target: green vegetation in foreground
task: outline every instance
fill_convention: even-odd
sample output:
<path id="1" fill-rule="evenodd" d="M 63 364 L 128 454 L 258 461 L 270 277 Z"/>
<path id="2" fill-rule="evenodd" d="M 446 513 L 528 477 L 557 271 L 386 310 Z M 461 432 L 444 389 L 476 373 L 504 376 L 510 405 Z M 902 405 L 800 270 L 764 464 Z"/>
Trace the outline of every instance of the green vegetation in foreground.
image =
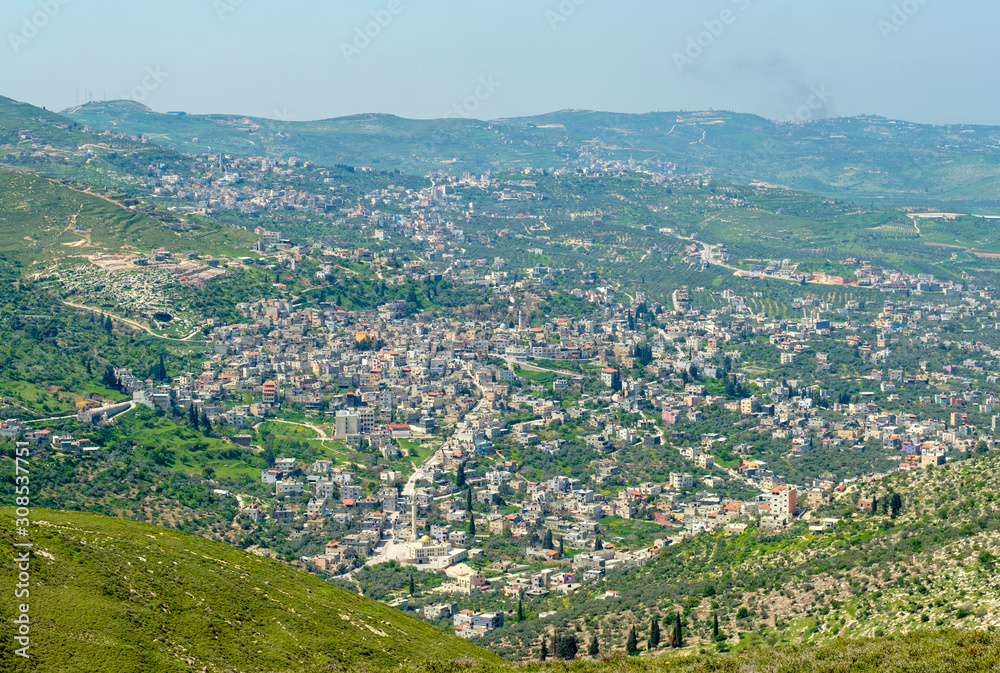
<path id="1" fill-rule="evenodd" d="M 524 673 L 537 671 L 592 673 L 642 673 L 649 672 L 680 673 L 925 673 L 969 673 L 995 671 L 1000 663 L 1000 637 L 991 633 L 950 630 L 923 630 L 901 637 L 842 639 L 820 646 L 782 647 L 778 648 L 762 647 L 734 654 L 669 657 L 618 657 L 603 661 L 553 662 L 545 664 L 534 664 L 518 669 Z M 587 648 L 584 640 L 581 650 Z"/>
<path id="2" fill-rule="evenodd" d="M 0 659 L 3 671 L 130 671 L 282 671 L 381 670 L 406 665 L 419 667 L 430 662 L 464 661 L 500 664 L 500 659 L 481 648 L 444 633 L 397 610 L 359 596 L 270 559 L 258 557 L 226 545 L 145 524 L 95 515 L 38 509 L 31 530 L 31 613 L 33 620 L 30 662 L 14 656 L 12 599 L 3 601 L 0 617 Z M 0 537 L 3 541 L 2 577 L 5 587 L 15 585 L 13 554 L 13 509 L 4 509 Z"/>
<path id="3" fill-rule="evenodd" d="M 277 563 L 221 544 L 148 525 L 89 514 L 36 509 L 39 525 L 32 528 L 32 661 L 13 656 L 11 601 L 2 603 L 0 643 L 4 671 L 180 671 L 193 670 L 286 671 L 513 671 L 515 667 L 468 642 L 451 637 L 398 611 Z M 520 671 L 717 673 L 945 672 L 994 671 L 1000 663 L 1000 636 L 990 632 L 928 629 L 884 638 L 840 638 L 821 645 L 757 647 L 734 653 L 709 655 L 661 647 L 663 655 L 588 659 L 584 654 L 588 633 L 577 633 L 581 653 L 579 661 L 534 663 L 516 668 Z M 3 580 L 12 585 L 12 511 L 4 508 L 1 534 L 4 544 Z"/>
<path id="4" fill-rule="evenodd" d="M 669 546 L 643 568 L 610 571 L 600 589 L 620 592 L 617 600 L 597 600 L 594 593 L 583 591 L 530 603 L 532 611 L 558 611 L 551 617 L 514 623 L 485 637 L 486 646 L 511 659 L 535 656 L 542 635 L 552 632 L 597 635 L 603 653 L 622 649 L 629 626 L 648 624 L 651 617 L 682 615 L 685 643 L 698 648 L 749 648 L 830 642 L 845 635 L 868 637 L 946 627 L 997 629 L 997 558 L 1000 551 L 1000 502 L 996 495 L 1000 480 L 996 451 L 938 468 L 899 474 L 872 484 L 851 484 L 841 499 L 813 511 L 813 519 L 832 517 L 841 521 L 824 532 L 807 531 L 805 521 L 776 536 L 752 526 L 741 535 L 699 535 Z M 881 508 L 877 514 L 857 512 L 857 499 L 873 495 L 888 506 L 894 493 L 901 497 L 897 516 Z M 724 639 L 721 643 L 712 635 L 715 616 Z"/>

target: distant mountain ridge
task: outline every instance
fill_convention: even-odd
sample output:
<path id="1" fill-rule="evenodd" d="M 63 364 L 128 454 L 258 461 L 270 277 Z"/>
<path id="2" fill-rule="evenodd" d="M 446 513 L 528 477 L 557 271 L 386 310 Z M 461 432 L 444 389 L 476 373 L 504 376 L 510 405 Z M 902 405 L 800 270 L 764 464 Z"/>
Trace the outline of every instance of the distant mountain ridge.
<path id="1" fill-rule="evenodd" d="M 150 141 L 183 152 L 203 153 L 216 150 L 243 156 L 294 156 L 326 165 L 346 164 L 412 172 L 484 172 L 528 167 L 553 169 L 589 166 L 591 159 L 644 162 L 654 170 L 709 174 L 743 183 L 759 181 L 827 195 L 858 199 L 872 199 L 1000 201 L 1000 127 L 964 125 L 930 126 L 871 116 L 822 119 L 803 123 L 775 122 L 754 115 L 720 111 L 625 114 L 570 109 L 537 116 L 487 121 L 459 118 L 415 120 L 384 114 L 364 114 L 314 121 L 285 121 L 236 115 L 165 114 L 126 100 L 86 104 L 65 111 L 66 117 L 96 130 L 147 136 Z"/>

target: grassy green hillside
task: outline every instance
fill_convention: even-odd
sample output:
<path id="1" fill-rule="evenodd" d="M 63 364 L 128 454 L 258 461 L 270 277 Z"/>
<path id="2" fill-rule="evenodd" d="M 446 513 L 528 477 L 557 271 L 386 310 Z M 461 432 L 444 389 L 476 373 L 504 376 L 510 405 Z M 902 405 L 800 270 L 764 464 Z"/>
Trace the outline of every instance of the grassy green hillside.
<path id="1" fill-rule="evenodd" d="M 530 665 L 518 670 L 530 673 L 537 671 L 556 672 L 601 673 L 609 670 L 618 673 L 754 673 L 932 673 L 967 673 L 995 671 L 1000 659 L 1000 639 L 994 634 L 928 630 L 898 638 L 840 639 L 828 645 L 809 647 L 761 648 L 735 654 L 704 656 L 617 657 L 609 660 L 566 663 L 560 662 Z"/>
<path id="2" fill-rule="evenodd" d="M 226 255 L 246 254 L 254 239 L 252 234 L 202 221 L 190 222 L 166 212 L 128 208 L 129 199 L 113 192 L 93 193 L 26 172 L 0 170 L 0 254 L 27 264 L 35 262 L 46 264 L 80 258 L 99 253 L 146 252 L 153 248 L 163 247 L 176 252 L 194 250 L 205 254 Z"/>
<path id="3" fill-rule="evenodd" d="M 500 132 L 485 123 L 467 119 L 412 120 L 381 114 L 369 114 L 309 122 L 282 121 L 233 115 L 175 115 L 158 113 L 142 105 L 127 100 L 82 105 L 65 111 L 66 118 L 88 124 L 94 130 L 146 135 L 151 142 L 182 152 L 205 153 L 208 147 L 241 156 L 296 156 L 330 166 L 337 164 L 368 165 L 385 169 L 415 169 L 419 171 L 445 169 L 453 164 L 467 170 L 481 170 L 489 166 L 513 165 L 526 159 L 535 165 L 551 164 L 551 156 L 544 150 L 537 151 L 505 141 Z"/>
<path id="4" fill-rule="evenodd" d="M 575 662 L 551 662 L 515 668 L 482 649 L 441 632 L 394 609 L 360 597 L 314 577 L 227 546 L 162 528 L 89 514 L 36 510 L 31 567 L 32 661 L 24 661 L 13 655 L 11 600 L 0 603 L 0 671 L 241 671 L 331 671 L 432 670 L 625 672 L 744 673 L 907 671 L 994 671 L 1000 663 L 1000 636 L 985 632 L 925 629 L 899 636 L 838 638 L 821 645 L 761 646 L 734 653 L 710 655 L 668 650 L 656 656 L 593 658 L 582 656 Z M 2 580 L 13 586 L 11 510 L 4 508 Z"/>
<path id="5" fill-rule="evenodd" d="M 89 514 L 35 510 L 38 525 L 32 527 L 33 554 L 31 560 L 32 663 L 12 656 L 11 600 L 3 600 L 0 652 L 4 671 L 157 671 L 280 671 L 383 670 L 403 665 L 462 660 L 499 663 L 494 655 L 381 604 L 359 597 L 308 574 L 218 543 L 143 524 Z M 5 587 L 14 586 L 12 510 L 3 510 L 3 561 L 0 573 Z"/>
<path id="6" fill-rule="evenodd" d="M 840 639 L 828 645 L 809 647 L 761 648 L 735 654 L 700 656 L 619 657 L 597 661 L 555 662 L 529 665 L 519 669 L 525 673 L 540 671 L 556 673 L 600 673 L 614 671 L 618 673 L 781 673 L 970 673 L 995 671 L 1000 659 L 1000 639 L 994 634 L 927 630 L 897 638 Z"/>
<path id="7" fill-rule="evenodd" d="M 16 146 L 28 139 L 21 136 L 28 135 L 37 140 L 61 148 L 74 148 L 86 142 L 89 136 L 83 132 L 78 123 L 65 117 L 32 105 L 0 96 L 0 145 L 11 145 Z"/>
<path id="8" fill-rule="evenodd" d="M 87 184 L 108 187 L 119 187 L 140 184 L 151 165 L 169 166 L 183 173 L 183 158 L 171 150 L 135 139 L 118 136 L 99 136 L 86 132 L 79 122 L 37 107 L 0 96 L 0 164 L 15 166 L 57 177 L 78 180 Z"/>

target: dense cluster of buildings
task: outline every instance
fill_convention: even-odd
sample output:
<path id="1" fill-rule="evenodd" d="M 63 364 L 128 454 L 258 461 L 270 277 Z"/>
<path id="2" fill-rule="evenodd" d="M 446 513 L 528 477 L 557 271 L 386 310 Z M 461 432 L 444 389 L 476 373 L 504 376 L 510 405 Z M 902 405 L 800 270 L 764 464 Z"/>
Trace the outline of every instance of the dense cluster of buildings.
<path id="1" fill-rule="evenodd" d="M 736 427 L 785 446 L 789 460 L 819 450 L 862 451 L 873 444 L 903 470 L 939 464 L 972 451 L 996 429 L 975 426 L 972 416 L 992 413 L 998 398 L 973 383 L 989 371 L 999 353 L 977 342 L 949 341 L 947 346 L 968 351 L 965 362 L 934 371 L 924 361 L 911 370 L 890 364 L 904 337 L 931 346 L 940 340 L 932 326 L 953 318 L 992 317 L 993 306 L 973 300 L 959 305 L 890 301 L 865 325 L 821 302 L 801 301 L 808 314 L 801 320 L 777 320 L 755 315 L 732 293 L 728 307 L 707 312 L 688 308 L 671 314 L 654 305 L 642 330 L 634 326 L 636 307 L 597 303 L 588 318 L 554 317 L 542 323 L 492 324 L 448 318 L 419 320 L 402 314 L 394 303 L 366 312 L 346 311 L 330 303 L 304 309 L 281 299 L 242 304 L 246 322 L 216 327 L 212 333 L 213 352 L 199 371 L 159 384 L 117 369 L 118 382 L 136 403 L 155 408 L 192 407 L 215 423 L 241 431 L 289 406 L 318 414 L 334 440 L 354 449 L 381 453 L 383 464 L 376 472 L 357 475 L 321 460 L 308 464 L 281 457 L 260 475 L 276 499 L 247 508 L 248 516 L 303 523 L 329 517 L 353 525 L 354 531 L 313 561 L 330 572 L 355 562 L 393 560 L 442 570 L 469 559 L 469 517 L 453 476 L 460 468 L 478 506 L 494 513 L 476 516 L 476 535 L 509 535 L 536 540 L 525 553 L 537 561 L 559 561 L 560 554 L 538 542 L 547 530 L 575 551 L 581 579 L 595 577 L 606 569 L 644 563 L 650 550 L 619 550 L 597 523 L 604 517 L 648 520 L 664 526 L 664 544 L 705 530 L 737 532 L 751 522 L 778 529 L 794 523 L 797 513 L 826 503 L 844 480 L 814 479 L 805 484 L 788 484 L 749 443 L 733 444 L 724 434 L 703 433 L 699 442 L 672 442 L 677 430 L 700 422 L 710 407 L 732 414 Z M 556 455 L 574 445 L 592 452 L 588 477 L 530 480 L 503 447 L 522 446 Z M 661 483 L 633 482 L 617 454 L 633 445 L 675 449 L 689 467 Z M 872 367 L 860 380 L 867 389 L 847 403 L 815 382 L 828 375 L 846 348 Z M 775 350 L 787 377 L 762 372 L 743 360 L 743 343 L 763 341 Z M 417 480 L 389 467 L 409 453 L 408 443 L 423 441 L 438 447 Z M 749 501 L 720 496 L 727 482 L 757 489 L 760 495 Z M 525 376 L 541 362 L 558 368 L 550 384 L 538 385 Z M 894 402 L 912 392 L 927 414 L 891 410 Z M 581 429 L 574 439 L 554 438 L 543 430 L 564 425 Z M 744 391 L 741 397 L 718 393 L 719 376 Z M 636 369 L 638 346 L 649 348 L 640 374 Z M 519 505 L 517 514 L 500 513 L 500 503 Z M 383 550 L 385 540 L 400 541 L 394 550 Z M 720 448 L 739 460 L 719 460 Z M 923 327 L 922 335 L 901 336 Z"/>

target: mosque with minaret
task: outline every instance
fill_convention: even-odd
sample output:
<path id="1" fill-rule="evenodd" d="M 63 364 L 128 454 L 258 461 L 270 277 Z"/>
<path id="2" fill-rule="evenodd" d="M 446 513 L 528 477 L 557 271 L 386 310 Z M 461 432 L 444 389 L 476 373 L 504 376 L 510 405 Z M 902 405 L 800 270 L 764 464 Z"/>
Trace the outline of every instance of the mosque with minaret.
<path id="1" fill-rule="evenodd" d="M 438 542 L 427 535 L 419 536 L 419 530 L 417 518 L 417 505 L 416 498 L 411 498 L 411 525 L 410 540 L 405 544 L 406 552 L 400 563 L 408 565 L 424 566 L 429 568 L 440 569 L 447 568 L 468 558 L 468 549 L 453 547 L 449 542 Z"/>

